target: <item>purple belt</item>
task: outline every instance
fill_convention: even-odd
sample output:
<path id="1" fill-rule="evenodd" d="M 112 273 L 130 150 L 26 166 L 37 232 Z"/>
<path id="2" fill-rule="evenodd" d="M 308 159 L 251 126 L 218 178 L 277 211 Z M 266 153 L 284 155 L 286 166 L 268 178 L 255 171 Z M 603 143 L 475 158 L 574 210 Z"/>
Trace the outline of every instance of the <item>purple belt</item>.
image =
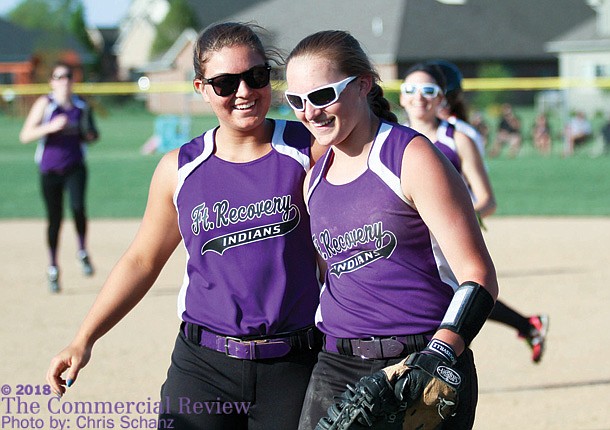
<path id="1" fill-rule="evenodd" d="M 182 331 L 189 340 L 199 345 L 225 354 L 230 357 L 246 360 L 252 360 L 276 358 L 283 357 L 292 351 L 305 350 L 312 350 L 321 347 L 321 334 L 313 326 L 294 332 L 270 336 L 240 338 L 215 334 L 196 324 L 184 322 L 182 326 Z"/>
<path id="2" fill-rule="evenodd" d="M 374 337 L 359 339 L 336 338 L 329 335 L 325 335 L 325 351 L 351 356 L 356 356 L 367 359 L 380 359 L 400 357 L 405 357 L 410 354 L 421 350 L 426 346 L 429 340 L 428 335 L 420 334 L 415 335 L 398 336 L 382 337 Z"/>

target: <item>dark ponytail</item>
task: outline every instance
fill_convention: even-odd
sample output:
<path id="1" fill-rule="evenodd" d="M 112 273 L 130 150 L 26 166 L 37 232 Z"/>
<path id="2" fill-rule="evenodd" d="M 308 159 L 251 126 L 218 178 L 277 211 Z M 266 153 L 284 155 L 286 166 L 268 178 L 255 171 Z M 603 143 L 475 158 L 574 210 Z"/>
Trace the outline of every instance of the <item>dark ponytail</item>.
<path id="1" fill-rule="evenodd" d="M 384 97 L 383 90 L 379 84 L 375 82 L 372 88 L 367 97 L 369 105 L 374 114 L 380 118 L 390 122 L 398 122 L 397 116 L 391 111 L 391 106 L 388 100 Z"/>

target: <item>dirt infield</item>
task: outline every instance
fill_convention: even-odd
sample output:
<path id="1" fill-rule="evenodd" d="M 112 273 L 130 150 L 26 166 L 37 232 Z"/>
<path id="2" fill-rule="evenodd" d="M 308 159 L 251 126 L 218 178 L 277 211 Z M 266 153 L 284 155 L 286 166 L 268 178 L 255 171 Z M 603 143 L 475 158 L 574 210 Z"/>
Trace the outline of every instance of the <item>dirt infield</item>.
<path id="1" fill-rule="evenodd" d="M 71 221 L 66 222 L 62 232 L 60 259 L 64 292 L 59 295 L 48 294 L 44 277 L 46 258 L 43 223 L 39 221 L 0 221 L 0 289 L 3 305 L 0 314 L 1 365 L 0 428 L 14 428 L 28 420 L 48 428 L 68 425 L 73 428 L 151 428 L 156 415 L 146 410 L 134 411 L 117 410 L 122 403 L 136 402 L 143 408 L 155 402 L 164 379 L 179 322 L 176 313 L 176 297 L 182 277 L 184 258 L 179 248 L 161 274 L 155 286 L 138 307 L 96 345 L 92 360 L 60 403 L 43 394 L 44 377 L 50 358 L 70 340 L 91 304 L 106 275 L 132 239 L 138 226 L 137 221 L 97 220 L 91 223 L 90 247 L 97 274 L 88 280 L 81 276 L 76 259 L 75 237 Z M 610 355 L 610 337 L 607 323 L 610 301 L 610 218 L 496 218 L 488 221 L 487 241 L 498 271 L 502 300 L 526 314 L 541 312 L 550 314 L 550 332 L 545 356 L 539 365 L 532 365 L 528 348 L 510 328 L 491 322 L 486 325 L 473 345 L 479 372 L 480 395 L 475 429 L 610 429 L 610 369 L 605 359 Z M 102 410 L 79 410 L 79 406 L 102 406 L 115 408 L 112 414 Z"/>

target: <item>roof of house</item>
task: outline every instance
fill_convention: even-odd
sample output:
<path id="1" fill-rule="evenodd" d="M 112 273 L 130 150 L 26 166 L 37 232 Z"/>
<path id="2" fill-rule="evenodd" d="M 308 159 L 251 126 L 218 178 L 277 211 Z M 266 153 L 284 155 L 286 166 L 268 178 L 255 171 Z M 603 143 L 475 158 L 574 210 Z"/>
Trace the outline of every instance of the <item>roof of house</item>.
<path id="1" fill-rule="evenodd" d="M 167 51 L 157 60 L 151 62 L 138 70 L 139 72 L 148 73 L 152 72 L 165 71 L 172 68 L 173 65 L 176 58 L 185 47 L 186 46 L 191 46 L 196 42 L 198 34 L 194 29 L 186 29 L 181 34 Z"/>
<path id="2" fill-rule="evenodd" d="M 93 59 L 92 57 L 74 37 L 64 34 L 51 33 L 40 30 L 30 30 L 14 24 L 4 19 L 0 18 L 0 40 L 10 41 L 10 43 L 0 43 L 0 62 L 22 62 L 29 61 L 36 52 L 41 51 L 48 50 L 50 46 L 56 47 L 60 47 L 64 50 L 71 50 L 76 51 L 85 63 Z"/>
<path id="3" fill-rule="evenodd" d="M 0 40 L 9 41 L 12 43 L 0 43 L 0 62 L 23 62 L 31 60 L 32 52 L 31 47 L 33 46 L 37 36 L 35 31 L 28 30 L 13 24 L 2 18 L 0 18 Z"/>
<path id="4" fill-rule="evenodd" d="M 546 45 L 546 49 L 550 52 L 582 51 L 601 50 L 607 51 L 610 50 L 610 36 L 599 34 L 597 26 L 598 26 L 597 19 L 592 18 L 579 25 L 563 34 L 559 37 L 550 41 Z"/>
<path id="5" fill-rule="evenodd" d="M 401 37 L 400 49 L 397 55 L 400 59 L 418 60 L 433 57 L 466 60 L 517 60 L 554 58 L 545 48 L 545 43 L 570 29 L 595 16 L 595 11 L 583 0 L 468 0 L 465 5 L 453 5 L 441 4 L 434 0 L 417 0 L 408 2 L 407 11 L 403 21 L 404 27 Z M 432 20 L 440 25 L 431 25 Z"/>
<path id="6" fill-rule="evenodd" d="M 243 0 L 190 0 L 190 5 L 197 14 L 202 27 L 221 20 L 232 20 L 259 24 L 269 32 L 270 43 L 287 53 L 304 37 L 317 31 L 332 29 L 348 30 L 358 39 L 374 59 L 393 60 L 397 49 L 397 35 L 400 31 L 402 11 L 407 3 L 403 0 L 312 0 L 304 1 L 282 0 L 259 0 L 255 1 Z"/>
<path id="7" fill-rule="evenodd" d="M 275 45 L 288 52 L 304 36 L 323 29 L 341 29 L 350 31 L 368 51 L 374 61 L 387 63 L 416 61 L 427 58 L 507 60 L 540 59 L 555 58 L 547 49 L 544 44 L 595 16 L 594 10 L 583 0 L 468 0 L 464 5 L 451 5 L 432 0 L 309 0 L 305 1 L 283 0 L 188 0 L 203 27 L 220 20 L 254 21 L 270 31 Z"/>

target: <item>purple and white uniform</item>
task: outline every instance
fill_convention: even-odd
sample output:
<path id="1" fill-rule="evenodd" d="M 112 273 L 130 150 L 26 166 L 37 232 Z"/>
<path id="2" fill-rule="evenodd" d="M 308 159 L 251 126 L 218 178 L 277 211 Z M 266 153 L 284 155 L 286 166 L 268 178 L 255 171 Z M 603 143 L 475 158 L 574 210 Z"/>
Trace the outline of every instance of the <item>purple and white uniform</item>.
<path id="1" fill-rule="evenodd" d="M 448 122 L 443 120 L 437 129 L 436 141 L 434 143 L 439 150 L 445 155 L 461 175 L 461 163 L 454 137 L 456 127 Z"/>
<path id="2" fill-rule="evenodd" d="M 316 277 L 315 251 L 310 240 L 309 218 L 303 201 L 302 184 L 310 163 L 310 134 L 301 123 L 276 120 L 271 149 L 267 155 L 247 163 L 232 163 L 214 156 L 216 128 L 207 132 L 182 146 L 179 153 L 179 182 L 174 198 L 181 233 L 187 253 L 186 272 L 178 300 L 178 314 L 182 320 L 205 327 L 211 331 L 230 336 L 269 335 L 294 331 L 312 325 L 319 294 L 319 284 Z"/>
<path id="3" fill-rule="evenodd" d="M 458 285 L 434 238 L 419 214 L 403 194 L 400 181 L 402 160 L 406 146 L 419 133 L 408 127 L 382 122 L 368 157 L 368 169 L 352 182 L 342 185 L 331 185 L 324 177 L 332 161 L 333 151 L 329 151 L 314 167 L 307 199 L 314 245 L 328 265 L 327 273 L 315 322 L 322 332 L 338 338 L 354 338 L 431 333 L 437 330 Z"/>
<path id="4" fill-rule="evenodd" d="M 88 106 L 86 102 L 74 94 L 71 101 L 72 106 L 66 109 L 58 105 L 51 95 L 48 95 L 49 102 L 45 109 L 43 116 L 43 123 L 47 123 L 58 115 L 63 114 L 67 115 L 68 119 L 68 125 L 62 130 L 58 132 L 50 134 L 41 139 L 37 147 L 35 158 L 42 173 L 55 173 L 62 174 L 77 165 L 82 163 L 84 159 L 84 150 L 81 132 L 81 122 L 86 120 Z"/>

